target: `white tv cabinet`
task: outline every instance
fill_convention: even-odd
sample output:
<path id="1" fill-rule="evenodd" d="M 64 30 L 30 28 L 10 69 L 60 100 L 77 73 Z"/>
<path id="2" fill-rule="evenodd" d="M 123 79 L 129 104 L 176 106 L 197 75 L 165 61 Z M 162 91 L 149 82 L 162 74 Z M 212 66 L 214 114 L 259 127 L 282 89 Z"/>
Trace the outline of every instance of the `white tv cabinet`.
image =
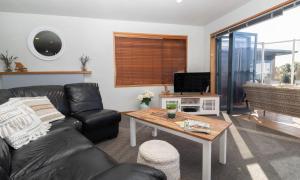
<path id="1" fill-rule="evenodd" d="M 169 94 L 160 94 L 161 104 L 161 108 L 166 109 L 166 106 L 168 102 L 173 102 L 177 103 L 177 110 L 180 112 L 184 112 L 195 115 L 215 115 L 219 116 L 220 110 L 220 97 L 217 95 L 212 95 L 208 93 L 204 94 L 196 93 L 186 93 L 182 94 L 178 93 L 171 93 Z"/>

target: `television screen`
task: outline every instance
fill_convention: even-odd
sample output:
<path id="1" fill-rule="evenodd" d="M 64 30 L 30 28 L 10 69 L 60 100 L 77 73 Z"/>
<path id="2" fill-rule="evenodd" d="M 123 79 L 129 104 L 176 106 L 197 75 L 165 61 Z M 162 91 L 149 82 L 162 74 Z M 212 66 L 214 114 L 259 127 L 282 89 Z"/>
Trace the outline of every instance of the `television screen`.
<path id="1" fill-rule="evenodd" d="M 205 92 L 207 87 L 210 85 L 210 73 L 208 72 L 203 72 L 199 73 L 175 73 L 174 76 L 174 92 L 181 92 L 179 93 L 186 92 Z"/>

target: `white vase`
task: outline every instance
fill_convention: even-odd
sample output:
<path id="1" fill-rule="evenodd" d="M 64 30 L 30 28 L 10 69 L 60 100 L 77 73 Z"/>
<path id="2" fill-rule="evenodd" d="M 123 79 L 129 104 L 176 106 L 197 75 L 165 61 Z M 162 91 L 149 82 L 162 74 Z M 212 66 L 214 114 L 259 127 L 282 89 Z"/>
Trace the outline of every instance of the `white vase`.
<path id="1" fill-rule="evenodd" d="M 149 109 L 149 105 L 148 105 L 145 103 L 141 103 L 140 106 L 141 111 L 142 110 Z"/>
<path id="2" fill-rule="evenodd" d="M 177 116 L 176 115 L 177 109 L 169 109 L 168 108 L 167 113 L 168 118 L 173 119 Z"/>

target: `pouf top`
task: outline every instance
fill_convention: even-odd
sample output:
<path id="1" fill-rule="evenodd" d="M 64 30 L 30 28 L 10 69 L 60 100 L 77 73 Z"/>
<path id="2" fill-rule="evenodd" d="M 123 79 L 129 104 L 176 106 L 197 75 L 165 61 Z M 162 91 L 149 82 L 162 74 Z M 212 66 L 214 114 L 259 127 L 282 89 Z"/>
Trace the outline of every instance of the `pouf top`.
<path id="1" fill-rule="evenodd" d="M 167 142 L 159 140 L 149 140 L 151 141 L 144 142 L 139 148 L 139 153 L 142 158 L 147 161 L 154 163 L 165 163 L 175 161 L 179 159 L 179 154 L 177 150 L 172 145 Z"/>

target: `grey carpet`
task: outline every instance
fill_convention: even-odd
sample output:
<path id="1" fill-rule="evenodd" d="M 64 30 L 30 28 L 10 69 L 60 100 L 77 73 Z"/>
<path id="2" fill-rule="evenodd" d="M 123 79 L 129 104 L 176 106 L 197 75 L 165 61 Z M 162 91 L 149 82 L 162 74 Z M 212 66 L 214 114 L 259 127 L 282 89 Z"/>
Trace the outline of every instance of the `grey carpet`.
<path id="1" fill-rule="evenodd" d="M 232 131 L 228 131 L 228 142 L 227 165 L 218 164 L 219 141 L 214 142 L 212 146 L 212 180 L 246 180 L 255 179 L 262 180 L 266 179 L 273 180 L 300 180 L 300 140 L 257 125 L 251 122 L 241 120 L 235 117 L 230 117 L 237 131 L 251 153 L 253 157 L 246 159 L 242 158 L 243 149 L 239 150 L 238 139 L 234 137 Z M 156 139 L 164 140 L 176 147 L 180 154 L 180 160 L 182 180 L 192 180 L 201 179 L 202 159 L 202 145 L 159 130 Z M 133 148 L 129 146 L 129 118 L 123 117 L 120 126 L 120 132 L 118 138 L 100 143 L 96 145 L 120 162 L 136 162 L 137 154 L 139 145 L 146 141 L 153 139 L 151 135 L 151 128 L 142 126 L 138 126 L 137 135 L 137 146 Z"/>

